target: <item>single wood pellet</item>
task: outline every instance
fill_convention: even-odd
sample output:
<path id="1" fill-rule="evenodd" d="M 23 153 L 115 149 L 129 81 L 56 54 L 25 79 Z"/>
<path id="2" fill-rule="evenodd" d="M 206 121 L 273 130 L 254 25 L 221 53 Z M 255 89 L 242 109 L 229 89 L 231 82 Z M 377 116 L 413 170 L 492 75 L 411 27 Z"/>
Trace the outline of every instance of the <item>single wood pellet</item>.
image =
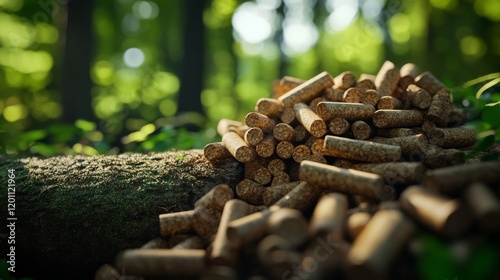
<path id="1" fill-rule="evenodd" d="M 377 143 L 371 141 L 357 140 L 334 136 L 325 136 L 324 153 L 325 155 L 367 162 L 385 162 L 398 161 L 401 156 L 401 149 L 399 146 Z"/>
<path id="2" fill-rule="evenodd" d="M 373 115 L 375 111 L 374 105 L 367 104 L 353 103 L 331 102 L 320 102 L 317 107 L 317 115 L 327 122 L 334 118 L 338 117 L 343 118 L 349 121 L 362 120 L 370 119 Z"/>
<path id="3" fill-rule="evenodd" d="M 256 146 L 258 144 L 264 139 L 264 133 L 260 128 L 256 127 L 251 127 L 245 132 L 244 139 L 248 144 L 252 146 Z"/>
<path id="4" fill-rule="evenodd" d="M 278 98 L 282 102 L 285 107 L 291 107 L 298 103 L 304 102 L 308 102 L 315 98 L 319 96 L 324 88 L 333 86 L 334 82 L 332 76 L 327 72 L 322 72 L 316 76 L 306 81 Z"/>

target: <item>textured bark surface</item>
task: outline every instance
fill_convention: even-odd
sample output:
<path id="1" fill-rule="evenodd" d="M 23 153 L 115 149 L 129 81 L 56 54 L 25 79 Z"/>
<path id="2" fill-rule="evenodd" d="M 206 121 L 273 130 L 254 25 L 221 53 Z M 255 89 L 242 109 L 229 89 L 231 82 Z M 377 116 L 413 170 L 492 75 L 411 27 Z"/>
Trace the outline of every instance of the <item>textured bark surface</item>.
<path id="1" fill-rule="evenodd" d="M 125 154 L 113 156 L 62 156 L 43 159 L 37 158 L 14 158 L 0 155 L 0 181 L 3 187 L 0 192 L 0 199 L 2 207 L 0 218 L 6 222 L 7 208 L 7 170 L 15 168 L 16 182 L 16 270 L 22 275 L 30 276 L 36 279 L 93 279 L 93 274 L 102 263 L 113 263 L 116 256 L 122 249 L 139 247 L 159 234 L 158 215 L 164 213 L 192 209 L 194 202 L 214 186 L 220 183 L 226 183 L 233 187 L 240 172 L 239 163 L 230 159 L 213 164 L 205 159 L 201 150 L 184 151 L 149 154 Z M 4 259 L 7 251 L 7 227 L 0 229 L 0 250 Z"/>

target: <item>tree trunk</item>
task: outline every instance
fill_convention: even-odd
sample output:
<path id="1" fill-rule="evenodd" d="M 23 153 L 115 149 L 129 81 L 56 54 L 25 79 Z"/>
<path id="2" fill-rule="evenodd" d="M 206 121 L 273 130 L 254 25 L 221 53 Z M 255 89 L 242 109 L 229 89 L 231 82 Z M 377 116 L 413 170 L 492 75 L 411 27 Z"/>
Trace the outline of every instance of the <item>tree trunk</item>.
<path id="1" fill-rule="evenodd" d="M 36 158 L 14 158 L 0 155 L 0 180 L 4 186 L 0 193 L 1 204 L 6 205 L 7 195 L 8 170 L 15 169 L 16 229 L 15 247 L 17 276 L 22 275 L 42 279 L 92 279 L 97 268 L 104 263 L 113 263 L 116 256 L 122 249 L 139 247 L 154 237 L 159 236 L 158 215 L 162 213 L 192 209 L 194 202 L 206 192 L 219 183 L 227 183 L 234 187 L 239 171 L 239 165 L 235 160 L 228 160 L 214 164 L 204 159 L 202 150 L 185 151 L 149 154 L 126 154 L 114 156 L 63 156 L 44 159 Z M 6 227 L 2 225 L 0 233 L 0 252 L 7 252 L 7 231 Z M 2 221 L 7 221 L 7 209 L 2 207 Z"/>

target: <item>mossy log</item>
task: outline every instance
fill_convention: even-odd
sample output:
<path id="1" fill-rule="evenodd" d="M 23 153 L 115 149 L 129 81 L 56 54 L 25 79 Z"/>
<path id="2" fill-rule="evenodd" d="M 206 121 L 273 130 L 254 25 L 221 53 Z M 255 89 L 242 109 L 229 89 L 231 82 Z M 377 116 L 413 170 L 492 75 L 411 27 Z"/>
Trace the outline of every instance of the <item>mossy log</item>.
<path id="1" fill-rule="evenodd" d="M 9 169 L 15 169 L 16 229 L 15 247 L 16 261 L 16 275 L 24 275 L 39 279 L 93 279 L 93 274 L 102 263 L 113 263 L 116 256 L 122 249 L 139 247 L 159 234 L 158 215 L 164 213 L 192 209 L 194 202 L 214 186 L 220 183 L 227 183 L 233 187 L 240 172 L 239 164 L 231 159 L 212 164 L 204 158 L 201 150 L 182 151 L 148 154 L 126 154 L 111 156 L 62 156 L 47 158 L 14 158 L 0 155 L 0 180 L 2 187 L 0 194 L 2 223 L 7 223 L 7 186 Z M 2 225 L 0 232 L 0 259 L 5 258 L 7 250 L 7 228 Z"/>

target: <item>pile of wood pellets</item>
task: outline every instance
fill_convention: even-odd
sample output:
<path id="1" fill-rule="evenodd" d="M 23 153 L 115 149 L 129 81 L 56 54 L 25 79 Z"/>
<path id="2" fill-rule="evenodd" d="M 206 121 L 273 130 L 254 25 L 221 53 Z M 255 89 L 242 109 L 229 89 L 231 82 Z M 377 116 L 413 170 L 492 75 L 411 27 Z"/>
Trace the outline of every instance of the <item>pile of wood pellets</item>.
<path id="1" fill-rule="evenodd" d="M 160 236 L 138 249 L 126 250 L 118 256 L 115 267 L 105 266 L 96 273 L 96 279 L 125 279 L 123 275 L 132 275 L 131 279 L 315 279 L 419 279 L 415 263 L 419 256 L 418 246 L 413 246 L 417 232 L 429 232 L 448 242 L 469 236 L 479 236 L 485 240 L 498 239 L 500 231 L 500 161 L 464 163 L 465 151 L 475 144 L 476 134 L 473 129 L 462 126 L 466 120 L 464 109 L 453 108 L 449 89 L 429 72 L 420 73 L 415 64 L 407 63 L 400 68 L 387 60 L 376 75 L 362 74 L 358 80 L 352 72 L 344 72 L 334 78 L 325 71 L 306 81 L 287 76 L 273 84 L 273 97 L 258 99 L 254 112 L 247 113 L 244 122 L 222 119 L 216 128 L 223 141 L 206 145 L 203 155 L 212 162 L 231 157 L 242 163 L 244 174 L 236 186 L 216 185 L 194 204 L 194 210 L 159 215 Z"/>

